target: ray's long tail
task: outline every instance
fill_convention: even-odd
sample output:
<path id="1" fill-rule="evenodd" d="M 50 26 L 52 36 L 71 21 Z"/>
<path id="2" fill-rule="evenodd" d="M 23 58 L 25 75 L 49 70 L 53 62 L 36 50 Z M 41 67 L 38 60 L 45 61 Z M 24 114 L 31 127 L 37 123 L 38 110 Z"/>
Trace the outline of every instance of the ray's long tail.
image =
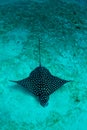
<path id="1" fill-rule="evenodd" d="M 39 65 L 41 68 L 41 48 L 40 43 L 41 45 L 40 40 L 39 38 L 39 40 Z"/>

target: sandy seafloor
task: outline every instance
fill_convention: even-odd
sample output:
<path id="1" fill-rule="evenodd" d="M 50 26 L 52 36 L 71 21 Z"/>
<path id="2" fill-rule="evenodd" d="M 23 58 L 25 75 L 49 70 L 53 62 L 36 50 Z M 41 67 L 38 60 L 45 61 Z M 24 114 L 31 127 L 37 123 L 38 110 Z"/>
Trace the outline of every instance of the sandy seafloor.
<path id="1" fill-rule="evenodd" d="M 72 0 L 74 1 L 66 0 L 24 0 L 26 1 L 21 0 L 9 1 L 4 0 L 1 2 L 0 0 L 0 130 L 87 130 L 87 0 Z M 28 76 L 33 69 L 38 66 L 38 39 L 42 40 L 41 41 L 41 51 L 42 65 L 46 67 L 52 74 L 58 77 L 68 80 L 73 80 L 73 82 L 68 83 L 63 86 L 50 96 L 49 102 L 48 106 L 44 108 L 39 103 L 34 97 L 29 94 L 19 90 L 17 85 L 13 83 L 9 82 L 9 79 L 17 80 L 22 79 Z"/>

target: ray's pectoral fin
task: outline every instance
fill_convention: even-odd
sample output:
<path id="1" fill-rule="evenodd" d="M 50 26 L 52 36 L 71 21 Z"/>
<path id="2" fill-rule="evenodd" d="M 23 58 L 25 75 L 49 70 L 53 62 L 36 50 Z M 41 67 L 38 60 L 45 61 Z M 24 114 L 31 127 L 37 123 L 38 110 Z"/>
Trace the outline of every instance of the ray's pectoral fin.
<path id="1" fill-rule="evenodd" d="M 9 81 L 17 83 L 19 86 L 20 84 L 20 88 L 21 88 L 28 92 L 32 92 L 32 88 L 30 84 L 30 80 L 29 77 L 21 80 L 16 81 L 12 80 Z"/>
<path id="2" fill-rule="evenodd" d="M 68 82 L 69 82 L 71 81 L 61 79 L 55 76 L 52 76 L 51 79 L 51 85 L 50 86 L 52 87 L 49 87 L 50 94 L 51 94 L 59 88 Z"/>
<path id="3" fill-rule="evenodd" d="M 29 83 L 29 78 L 24 78 L 26 79 L 18 80 L 19 81 L 9 80 L 12 82 L 18 83 L 17 84 L 22 86 L 23 87 L 28 87 Z"/>
<path id="4" fill-rule="evenodd" d="M 39 96 L 39 100 L 41 105 L 44 107 L 48 105 L 49 96 L 43 95 L 43 94 Z"/>

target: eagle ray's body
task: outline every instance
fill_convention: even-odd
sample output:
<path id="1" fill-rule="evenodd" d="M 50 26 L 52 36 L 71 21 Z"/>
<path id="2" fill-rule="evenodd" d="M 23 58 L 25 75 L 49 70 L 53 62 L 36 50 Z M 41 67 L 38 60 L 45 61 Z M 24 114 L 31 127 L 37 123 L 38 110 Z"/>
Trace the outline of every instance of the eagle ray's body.
<path id="1" fill-rule="evenodd" d="M 22 80 L 16 81 L 12 81 L 15 82 L 23 87 L 25 88 L 23 89 L 25 89 L 34 95 L 38 97 L 39 97 L 40 104 L 43 106 L 47 105 L 48 101 L 50 95 L 64 84 L 68 82 L 69 82 L 69 81 L 58 78 L 52 75 L 51 74 L 48 69 L 47 69 L 44 67 L 38 66 L 40 67 L 35 68 L 30 74 L 30 76 Z"/>

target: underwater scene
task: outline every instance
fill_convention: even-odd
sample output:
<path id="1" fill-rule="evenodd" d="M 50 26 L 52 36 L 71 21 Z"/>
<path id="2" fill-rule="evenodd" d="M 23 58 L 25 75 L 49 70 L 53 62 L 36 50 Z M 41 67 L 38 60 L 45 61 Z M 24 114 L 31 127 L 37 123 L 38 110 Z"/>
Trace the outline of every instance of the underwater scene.
<path id="1" fill-rule="evenodd" d="M 0 130 L 87 130 L 87 0 L 0 0 Z"/>

